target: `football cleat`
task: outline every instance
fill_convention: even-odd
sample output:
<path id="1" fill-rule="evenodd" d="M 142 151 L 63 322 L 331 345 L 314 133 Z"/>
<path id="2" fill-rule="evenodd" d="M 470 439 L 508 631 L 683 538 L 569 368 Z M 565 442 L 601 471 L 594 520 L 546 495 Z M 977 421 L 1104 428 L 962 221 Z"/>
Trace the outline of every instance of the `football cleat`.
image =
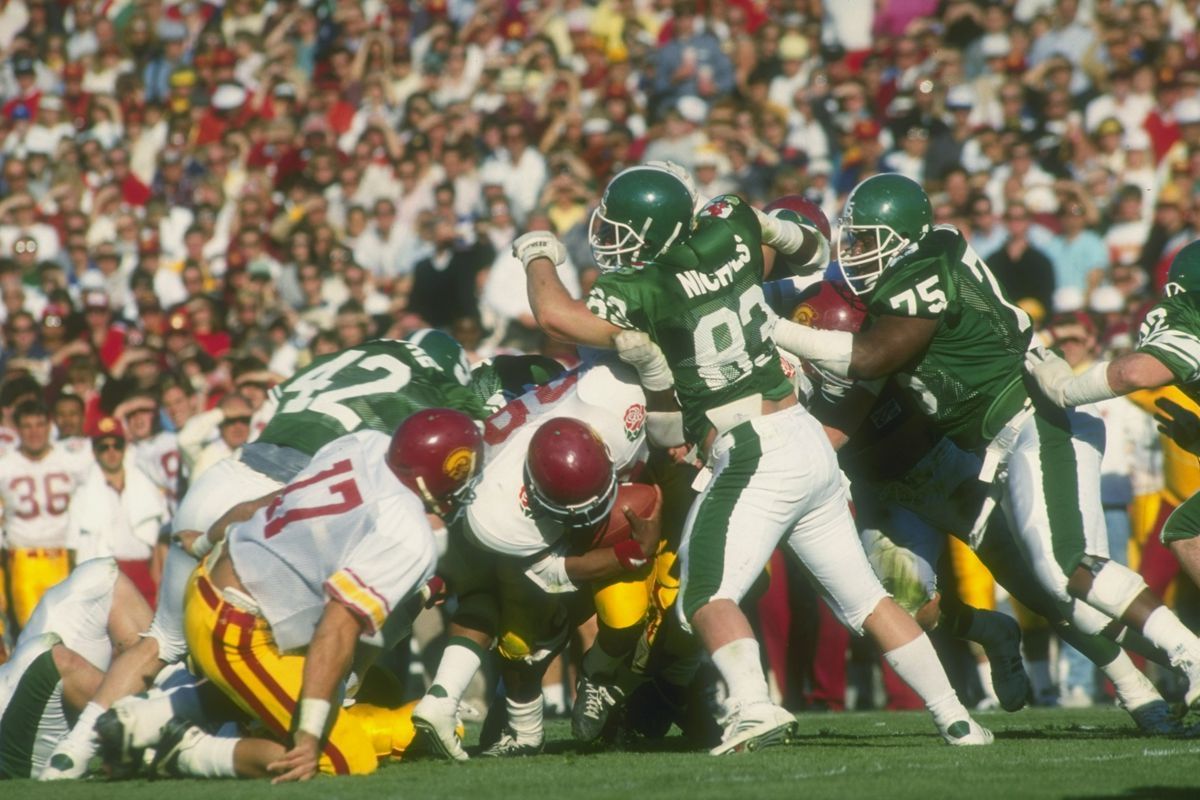
<path id="1" fill-rule="evenodd" d="M 1183 724 L 1172 714 L 1169 704 L 1164 700 L 1160 698 L 1134 708 L 1126 708 L 1142 733 L 1153 736 L 1176 736 L 1185 735 L 1187 731 Z"/>
<path id="2" fill-rule="evenodd" d="M 178 762 L 182 753 L 197 744 L 205 735 L 199 727 L 182 717 L 175 717 L 164 728 L 153 758 L 146 769 L 150 778 L 169 777 L 182 777 L 187 774 L 180 770 Z"/>
<path id="3" fill-rule="evenodd" d="M 974 746 L 989 745 L 993 743 L 994 739 L 992 732 L 976 723 L 973 719 L 968 718 L 964 720 L 958 720 L 943 728 L 939 725 L 939 731 L 946 742 L 951 745 L 958 746 Z"/>
<path id="4" fill-rule="evenodd" d="M 1188 686 L 1184 699 L 1184 703 L 1187 709 L 1192 710 L 1200 709 L 1200 663 L 1189 654 L 1180 653 L 1184 648 L 1179 648 L 1177 652 L 1172 653 L 1170 659 L 1173 666 L 1184 673 L 1188 681 Z"/>
<path id="5" fill-rule="evenodd" d="M 134 773 L 141 762 L 142 750 L 133 746 L 133 722 L 130 718 L 131 712 L 127 706 L 120 706 L 106 710 L 97 720 L 95 728 L 101 758 L 112 777 L 128 777 Z"/>
<path id="6" fill-rule="evenodd" d="M 798 729 L 798 724 L 794 716 L 784 708 L 769 702 L 761 702 L 743 706 L 735 706 L 724 721 L 724 730 L 721 742 L 710 750 L 711 755 L 723 755 L 731 753 L 751 752 L 773 746 L 790 744 L 794 742 Z"/>
<path id="7" fill-rule="evenodd" d="M 975 609 L 975 615 L 986 615 L 986 634 L 977 642 L 982 646 L 989 661 L 992 684 L 999 704 L 1005 711 L 1014 712 L 1025 706 L 1032 693 L 1032 684 L 1025 670 L 1021 650 L 1021 636 L 1019 624 L 1013 618 L 997 612 Z"/>
<path id="8" fill-rule="evenodd" d="M 578 741 L 585 743 L 593 743 L 602 736 L 614 709 L 618 708 L 624 701 L 624 693 L 616 686 L 607 686 L 594 682 L 586 676 L 581 675 L 577 684 L 577 697 L 572 712 L 572 735 Z"/>
<path id="9" fill-rule="evenodd" d="M 504 731 L 497 742 L 479 753 L 480 757 L 493 758 L 506 758 L 532 756 L 540 754 L 543 749 L 543 739 L 539 737 L 536 741 L 520 737 L 510 728 Z"/>
<path id="10" fill-rule="evenodd" d="M 426 694 L 418 703 L 412 713 L 412 721 L 416 732 L 412 748 L 419 752 L 427 752 L 449 760 L 458 761 L 465 761 L 469 758 L 462 746 L 458 731 L 461 725 L 458 712 L 458 702 L 452 698 L 442 697 Z"/>

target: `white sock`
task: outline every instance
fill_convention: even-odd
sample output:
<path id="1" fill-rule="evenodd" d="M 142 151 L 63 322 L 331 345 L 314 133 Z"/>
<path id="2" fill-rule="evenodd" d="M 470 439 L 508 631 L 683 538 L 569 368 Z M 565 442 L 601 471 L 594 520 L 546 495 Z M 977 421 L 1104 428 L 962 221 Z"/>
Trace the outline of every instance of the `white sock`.
<path id="1" fill-rule="evenodd" d="M 77 748 L 90 747 L 92 752 L 96 750 L 97 742 L 94 729 L 96 720 L 107 710 L 94 702 L 88 702 L 81 711 L 68 737 L 74 749 Z"/>
<path id="2" fill-rule="evenodd" d="M 539 743 L 543 740 L 544 732 L 543 718 L 544 714 L 543 698 L 539 695 L 535 700 L 523 703 L 515 701 L 510 698 L 506 699 L 506 703 L 508 712 L 509 726 L 516 735 L 517 739 L 523 743 Z"/>
<path id="3" fill-rule="evenodd" d="M 729 700 L 744 705 L 770 701 L 768 685 L 761 665 L 759 645 L 754 638 L 744 638 L 735 640 L 719 648 L 711 654 L 712 662 L 720 672 L 726 684 Z"/>
<path id="4" fill-rule="evenodd" d="M 563 685 L 559 680 L 548 685 L 543 685 L 542 690 L 544 705 L 549 708 L 557 712 L 561 712 L 566 710 L 566 699 Z"/>
<path id="5" fill-rule="evenodd" d="M 1188 657 L 1194 662 L 1200 654 L 1200 642 L 1190 630 L 1182 624 L 1173 612 L 1165 606 L 1159 606 L 1147 619 L 1142 631 L 1143 635 L 1153 644 L 1167 652 L 1173 666 L 1177 666 L 1181 659 Z"/>
<path id="6" fill-rule="evenodd" d="M 234 751 L 240 739 L 213 736 L 209 734 L 201 733 L 196 737 L 195 741 L 180 752 L 178 762 L 179 768 L 186 774 L 197 777 L 213 778 L 218 777 L 236 777 L 234 766 Z"/>
<path id="7" fill-rule="evenodd" d="M 1026 662 L 1027 669 L 1032 685 L 1035 697 L 1040 696 L 1049 691 L 1053 684 L 1050 669 L 1050 663 L 1048 659 L 1041 659 L 1037 660 L 1031 660 Z"/>
<path id="8" fill-rule="evenodd" d="M 906 684 L 920 696 L 940 727 L 946 727 L 956 721 L 968 719 L 969 715 L 952 688 L 928 637 L 923 633 L 913 640 L 884 654 L 884 658 Z"/>
<path id="9" fill-rule="evenodd" d="M 1129 656 L 1124 651 L 1120 651 L 1117 657 L 1109 664 L 1099 667 L 1105 676 L 1113 683 L 1118 699 L 1129 709 L 1137 708 L 1148 702 L 1161 698 L 1151 682 L 1136 667 Z"/>
<path id="10" fill-rule="evenodd" d="M 461 699 L 481 664 L 481 658 L 476 650 L 466 646 L 451 643 L 444 649 L 430 692 L 436 696 L 442 696 L 435 690 L 439 688 L 444 692 L 444 696 L 452 698 L 457 701 Z"/>
<path id="11" fill-rule="evenodd" d="M 977 672 L 981 687 L 985 698 L 992 701 L 998 701 L 992 682 L 989 662 L 985 661 L 976 663 Z"/>

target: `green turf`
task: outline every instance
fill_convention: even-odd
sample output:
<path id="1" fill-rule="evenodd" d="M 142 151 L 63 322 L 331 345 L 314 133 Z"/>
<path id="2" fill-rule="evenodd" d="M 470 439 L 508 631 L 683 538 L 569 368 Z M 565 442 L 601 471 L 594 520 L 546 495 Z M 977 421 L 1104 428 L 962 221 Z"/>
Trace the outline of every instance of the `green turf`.
<path id="1" fill-rule="evenodd" d="M 1193 798 L 1200 797 L 1200 741 L 1137 738 L 1126 713 L 1112 708 L 1083 710 L 1028 710 L 1013 714 L 979 714 L 978 719 L 997 733 L 997 743 L 987 748 L 952 748 L 941 743 L 924 713 L 829 714 L 800 716 L 803 744 L 752 754 L 715 758 L 700 754 L 661 751 L 679 744 L 678 738 L 661 741 L 658 752 L 583 754 L 573 752 L 566 723 L 551 723 L 547 756 L 495 762 L 478 759 L 462 765 L 425 761 L 390 765 L 366 778 L 325 779 L 284 789 L 257 782 L 87 782 L 68 785 L 0 781 L 0 797 L 9 798 L 165 798 L 169 800 L 231 800 L 266 797 L 351 798 L 524 798 L 531 800 L 570 798 L 689 798 L 870 798 L 939 800 L 943 798 Z"/>

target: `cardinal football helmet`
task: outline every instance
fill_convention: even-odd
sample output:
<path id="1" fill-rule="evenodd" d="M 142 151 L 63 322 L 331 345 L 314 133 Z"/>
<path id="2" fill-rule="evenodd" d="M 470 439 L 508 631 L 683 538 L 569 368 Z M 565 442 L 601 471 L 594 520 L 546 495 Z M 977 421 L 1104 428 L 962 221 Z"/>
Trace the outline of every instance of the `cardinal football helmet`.
<path id="1" fill-rule="evenodd" d="M 869 294 L 892 259 L 905 248 L 921 239 L 933 229 L 933 212 L 929 198 L 919 184 L 905 176 L 893 172 L 870 177 L 856 186 L 847 198 L 841 220 L 836 256 L 847 284 L 854 293 L 860 295 Z"/>
<path id="2" fill-rule="evenodd" d="M 526 459 L 524 482 L 532 510 L 572 528 L 591 528 L 607 518 L 615 502 L 617 490 L 615 469 L 606 446 L 597 433 L 587 424 L 575 419 L 562 417 L 548 420 L 535 433 L 530 442 Z"/>
<path id="3" fill-rule="evenodd" d="M 596 265 L 601 269 L 610 270 L 628 266 L 638 266 L 659 256 L 673 245 L 687 238 L 690 234 L 693 222 L 693 195 L 683 180 L 671 171 L 656 166 L 636 166 L 625 169 L 611 180 L 591 218 L 589 229 L 589 241 Z"/>
<path id="4" fill-rule="evenodd" d="M 404 420 L 393 434 L 386 459 L 388 465 L 400 481 L 422 499 L 430 512 L 445 517 L 452 517 L 473 498 L 473 488 L 483 464 L 483 440 L 478 425 L 467 415 L 454 409 L 434 408 L 416 412 Z"/>

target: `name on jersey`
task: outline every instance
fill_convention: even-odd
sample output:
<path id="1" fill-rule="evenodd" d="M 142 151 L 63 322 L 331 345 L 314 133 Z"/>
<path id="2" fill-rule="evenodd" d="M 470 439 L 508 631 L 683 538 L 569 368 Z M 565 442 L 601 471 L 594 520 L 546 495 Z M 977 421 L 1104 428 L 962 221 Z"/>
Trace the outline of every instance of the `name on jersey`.
<path id="1" fill-rule="evenodd" d="M 686 270 L 675 274 L 689 299 L 716 292 L 732 283 L 736 274 L 751 262 L 751 251 L 740 236 L 735 234 L 735 257 L 711 272 L 702 272 L 695 270 Z"/>

